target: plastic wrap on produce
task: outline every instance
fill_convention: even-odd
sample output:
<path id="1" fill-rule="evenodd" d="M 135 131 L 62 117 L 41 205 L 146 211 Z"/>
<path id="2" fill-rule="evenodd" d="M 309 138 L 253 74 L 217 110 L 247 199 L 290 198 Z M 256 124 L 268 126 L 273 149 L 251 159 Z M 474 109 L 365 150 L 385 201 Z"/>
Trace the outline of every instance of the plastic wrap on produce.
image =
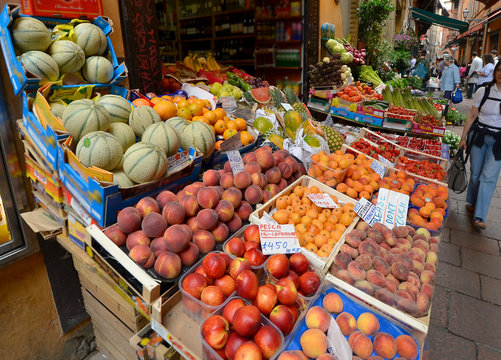
<path id="1" fill-rule="evenodd" d="M 304 141 L 303 133 L 303 129 L 299 129 L 296 135 L 296 139 L 293 143 L 291 139 L 284 139 L 284 149 L 288 151 L 297 158 L 308 168 L 311 160 L 311 155 L 319 152 L 323 150 L 328 154 L 330 153 L 329 147 L 325 139 L 319 136 L 314 136 L 320 141 L 320 147 L 313 148 Z"/>

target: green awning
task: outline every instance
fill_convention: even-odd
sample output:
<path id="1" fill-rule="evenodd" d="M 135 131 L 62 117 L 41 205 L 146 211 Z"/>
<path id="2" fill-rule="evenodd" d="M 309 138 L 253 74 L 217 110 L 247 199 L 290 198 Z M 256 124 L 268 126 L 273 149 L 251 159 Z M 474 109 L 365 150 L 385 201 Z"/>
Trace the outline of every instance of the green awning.
<path id="1" fill-rule="evenodd" d="M 436 14 L 431 12 L 413 7 L 411 7 L 411 13 L 413 18 L 417 19 L 440 26 L 455 30 L 460 30 L 458 31 L 463 32 L 467 30 L 470 25 L 466 22 Z"/>

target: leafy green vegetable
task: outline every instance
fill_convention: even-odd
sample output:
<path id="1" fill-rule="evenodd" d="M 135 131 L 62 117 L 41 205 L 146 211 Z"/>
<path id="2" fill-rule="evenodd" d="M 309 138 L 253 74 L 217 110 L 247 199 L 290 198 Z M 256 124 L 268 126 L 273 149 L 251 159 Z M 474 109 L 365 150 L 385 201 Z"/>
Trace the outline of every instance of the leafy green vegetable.
<path id="1" fill-rule="evenodd" d="M 378 86 L 384 82 L 381 79 L 377 74 L 372 68 L 371 66 L 363 65 L 362 64 L 361 70 L 359 75 L 359 79 L 365 82 L 371 82 L 374 88 Z"/>
<path id="2" fill-rule="evenodd" d="M 463 125 L 466 120 L 467 116 L 462 113 L 459 111 L 452 108 L 450 108 L 447 114 L 446 119 L 448 122 L 452 122 L 454 125 L 459 126 Z"/>

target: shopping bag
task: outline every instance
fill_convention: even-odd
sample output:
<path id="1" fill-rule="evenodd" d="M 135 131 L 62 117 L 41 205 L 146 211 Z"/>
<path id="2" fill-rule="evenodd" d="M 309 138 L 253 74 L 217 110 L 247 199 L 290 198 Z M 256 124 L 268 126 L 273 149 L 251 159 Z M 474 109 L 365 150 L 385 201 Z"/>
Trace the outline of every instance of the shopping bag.
<path id="1" fill-rule="evenodd" d="M 451 165 L 447 172 L 448 178 L 448 188 L 459 194 L 465 191 L 468 185 L 466 168 L 465 161 L 463 153 L 463 149 L 459 149 L 456 155 L 453 160 Z"/>
<path id="2" fill-rule="evenodd" d="M 461 90 L 458 87 L 453 94 L 452 97 L 452 102 L 456 104 L 462 102 L 463 98 Z"/>

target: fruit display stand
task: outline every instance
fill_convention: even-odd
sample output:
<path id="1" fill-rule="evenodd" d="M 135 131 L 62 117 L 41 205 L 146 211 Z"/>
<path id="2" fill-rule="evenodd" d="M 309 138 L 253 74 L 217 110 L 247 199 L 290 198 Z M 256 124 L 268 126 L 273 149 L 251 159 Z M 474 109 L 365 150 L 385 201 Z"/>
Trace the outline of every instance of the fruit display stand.
<path id="1" fill-rule="evenodd" d="M 16 95 L 19 95 L 23 89 L 30 90 L 35 90 L 39 88 L 42 79 L 32 73 L 26 72 L 21 63 L 17 57 L 11 32 L 11 28 L 14 21 L 20 17 L 24 17 L 20 13 L 21 8 L 20 5 L 6 4 L 0 15 L 0 25 L 2 32 L 2 36 L 0 36 L 0 44 L 2 48 L 7 66 L 8 73 Z M 108 36 L 113 30 L 111 23 L 107 18 L 99 17 L 94 20 L 94 24 L 100 28 L 106 36 L 107 48 L 107 56 L 113 68 L 113 75 L 109 84 L 118 84 L 124 80 L 127 76 L 127 69 L 124 63 L 119 64 L 109 36 Z M 39 20 L 47 26 L 51 27 L 63 24 L 69 24 L 71 20 L 69 19 L 38 17 L 30 17 Z"/>

